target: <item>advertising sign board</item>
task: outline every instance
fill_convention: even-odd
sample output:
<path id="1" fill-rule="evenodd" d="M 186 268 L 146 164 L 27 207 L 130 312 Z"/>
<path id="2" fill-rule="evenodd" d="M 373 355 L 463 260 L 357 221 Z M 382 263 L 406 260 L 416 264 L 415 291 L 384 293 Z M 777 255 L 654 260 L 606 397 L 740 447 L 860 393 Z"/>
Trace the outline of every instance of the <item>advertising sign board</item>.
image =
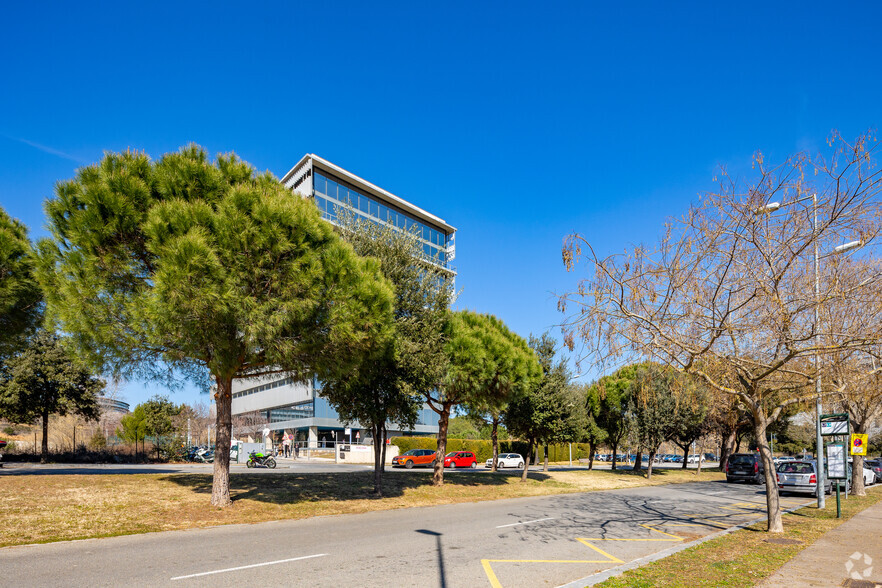
<path id="1" fill-rule="evenodd" d="M 846 447 L 844 443 L 827 444 L 827 456 L 828 478 L 832 480 L 842 479 L 846 479 L 847 475 L 846 458 Z"/>
<path id="2" fill-rule="evenodd" d="M 847 414 L 833 414 L 829 415 L 821 415 L 820 420 L 821 436 L 843 435 L 847 435 L 849 429 L 848 425 L 849 423 Z"/>

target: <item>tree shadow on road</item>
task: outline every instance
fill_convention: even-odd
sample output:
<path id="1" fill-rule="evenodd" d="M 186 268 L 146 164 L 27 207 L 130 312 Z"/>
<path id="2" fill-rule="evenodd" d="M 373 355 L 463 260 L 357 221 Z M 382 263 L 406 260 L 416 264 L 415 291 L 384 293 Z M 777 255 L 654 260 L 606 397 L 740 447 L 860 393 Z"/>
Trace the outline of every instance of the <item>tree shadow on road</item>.
<path id="1" fill-rule="evenodd" d="M 373 472 L 352 472 L 348 473 L 316 473 L 302 474 L 282 473 L 236 474 L 230 477 L 230 488 L 233 501 L 252 500 L 279 505 L 309 502 L 364 500 L 377 500 L 393 498 L 405 498 L 400 506 L 409 506 L 406 499 L 410 497 L 416 502 L 425 502 L 419 498 L 432 493 L 440 493 L 432 484 L 431 472 L 383 476 L 383 497 L 373 493 Z M 467 497 L 473 493 L 476 499 L 491 492 L 498 498 L 506 497 L 505 488 L 514 486 L 507 476 L 489 476 L 464 473 L 446 473 L 444 480 L 443 493 L 452 498 Z M 182 474 L 169 476 L 164 479 L 202 494 L 210 494 L 212 489 L 212 476 L 205 474 Z M 529 478 L 537 482 L 549 479 L 547 475 L 530 472 Z"/>

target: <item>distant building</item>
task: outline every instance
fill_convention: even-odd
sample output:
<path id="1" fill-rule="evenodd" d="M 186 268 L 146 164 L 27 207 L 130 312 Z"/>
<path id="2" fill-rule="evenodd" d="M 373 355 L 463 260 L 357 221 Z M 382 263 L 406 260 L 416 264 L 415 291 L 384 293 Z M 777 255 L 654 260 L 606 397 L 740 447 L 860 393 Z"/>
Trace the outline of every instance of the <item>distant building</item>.
<path id="1" fill-rule="evenodd" d="M 350 210 L 359 217 L 391 226 L 403 231 L 416 229 L 420 236 L 425 260 L 439 267 L 453 279 L 456 273 L 451 263 L 455 257 L 455 228 L 436 216 L 324 159 L 308 153 L 282 179 L 282 183 L 298 196 L 315 200 L 323 218 L 336 225 L 338 212 L 342 209 Z M 293 433 L 296 439 L 307 441 L 312 445 L 322 441 L 343 440 L 344 425 L 328 402 L 319 396 L 320 381 L 297 381 L 287 378 L 270 377 L 265 379 L 234 380 L 232 391 L 232 415 L 258 414 L 261 428 Z M 389 434 L 433 435 L 438 433 L 437 416 L 428 406 L 422 406 L 414 429 L 403 430 L 393 423 L 387 425 Z M 353 441 L 365 436 L 358 423 L 351 423 Z"/>
<path id="2" fill-rule="evenodd" d="M 111 412 L 115 413 L 126 414 L 130 412 L 130 406 L 128 403 L 110 398 L 104 397 L 98 397 L 98 403 L 102 414 L 111 413 Z"/>

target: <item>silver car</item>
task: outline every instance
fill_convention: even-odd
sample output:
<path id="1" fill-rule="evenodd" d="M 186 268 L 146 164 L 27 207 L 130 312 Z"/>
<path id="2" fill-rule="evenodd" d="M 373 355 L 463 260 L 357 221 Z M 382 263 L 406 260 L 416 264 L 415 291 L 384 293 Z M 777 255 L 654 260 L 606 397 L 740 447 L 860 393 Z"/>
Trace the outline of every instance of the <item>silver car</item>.
<path id="1" fill-rule="evenodd" d="M 777 475 L 777 481 L 780 493 L 788 492 L 817 494 L 817 474 L 816 463 L 813 461 L 790 461 L 779 464 L 776 469 Z M 827 478 L 825 486 L 825 493 L 828 494 L 832 492 L 832 482 Z"/>
<path id="2" fill-rule="evenodd" d="M 517 468 L 523 468 L 524 464 L 524 459 L 520 454 L 514 453 L 505 453 L 498 456 L 497 466 L 500 468 L 510 467 Z M 491 458 L 486 461 L 486 467 L 491 469 L 493 460 Z"/>

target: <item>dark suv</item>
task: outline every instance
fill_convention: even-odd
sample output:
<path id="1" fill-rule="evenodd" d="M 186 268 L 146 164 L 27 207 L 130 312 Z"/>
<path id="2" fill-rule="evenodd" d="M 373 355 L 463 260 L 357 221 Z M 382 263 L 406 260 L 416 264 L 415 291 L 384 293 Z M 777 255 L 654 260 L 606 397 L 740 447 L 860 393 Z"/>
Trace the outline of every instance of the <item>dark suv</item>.
<path id="1" fill-rule="evenodd" d="M 758 454 L 749 453 L 745 454 L 734 454 L 729 457 L 725 467 L 727 482 L 748 482 L 756 484 L 760 484 L 764 483 L 764 469 L 761 458 Z"/>

